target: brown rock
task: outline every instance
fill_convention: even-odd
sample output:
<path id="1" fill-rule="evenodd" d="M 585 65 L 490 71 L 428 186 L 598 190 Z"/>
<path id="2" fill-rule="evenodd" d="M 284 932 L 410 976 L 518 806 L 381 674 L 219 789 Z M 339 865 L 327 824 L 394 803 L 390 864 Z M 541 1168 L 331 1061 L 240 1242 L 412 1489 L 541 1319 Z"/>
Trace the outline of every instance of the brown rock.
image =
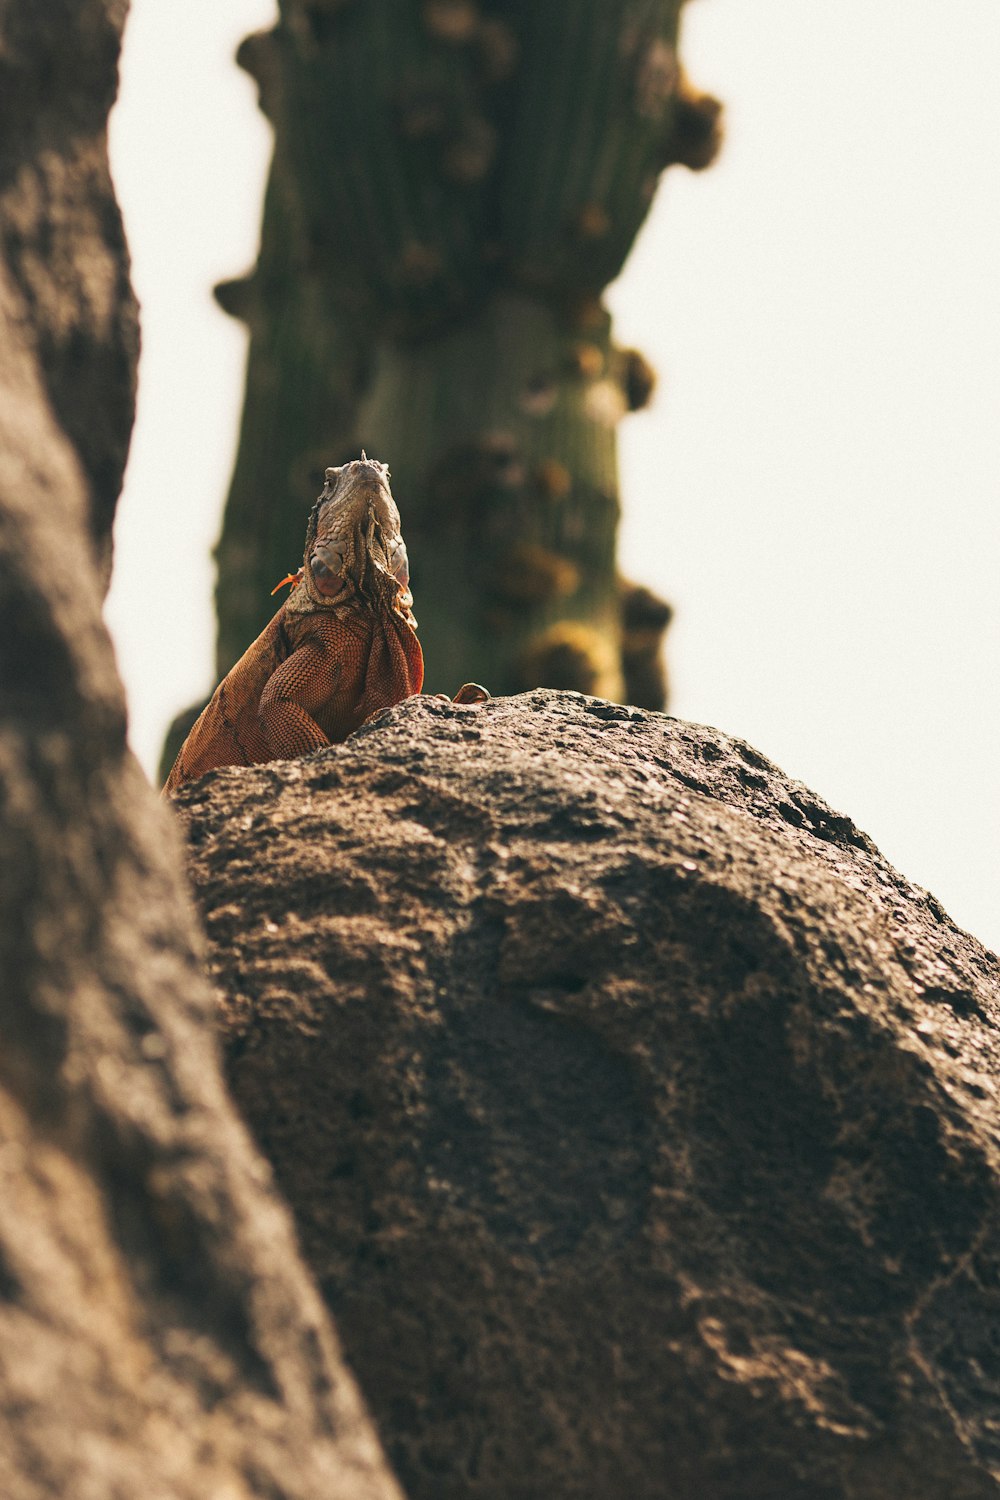
<path id="1" fill-rule="evenodd" d="M 347 1350 L 411 1500 L 646 1497 L 650 1500 L 964 1500 L 997 1495 L 1000 1470 L 1000 1279 L 998 1273 L 997 961 L 885 861 L 856 827 L 748 747 L 716 731 L 574 695 L 541 691 L 472 708 L 412 698 L 337 746 L 301 761 L 213 773 L 180 794 L 199 901 L 209 930 L 232 1086 L 295 1209 L 305 1250 L 338 1321 Z"/>
<path id="2" fill-rule="evenodd" d="M 103 584 L 110 574 L 112 521 L 126 459 L 134 409 L 138 327 L 122 225 L 109 174 L 106 136 L 107 116 L 117 90 L 117 59 L 128 0 L 11 0 L 0 9 L 0 256 L 24 310 L 21 332 L 36 356 L 39 376 L 57 421 L 74 446 L 83 469 L 89 529 L 97 548 Z"/>
<path id="3" fill-rule="evenodd" d="M 318 1296 L 298 1258 L 288 1217 L 223 1088 L 195 927 L 170 823 L 126 749 L 124 705 L 100 611 L 100 570 L 129 427 L 134 366 L 134 310 L 102 141 L 125 5 L 97 0 L 10 0 L 0 7 L 0 803 L 0 1497 L 11 1500 L 399 1500 Z"/>

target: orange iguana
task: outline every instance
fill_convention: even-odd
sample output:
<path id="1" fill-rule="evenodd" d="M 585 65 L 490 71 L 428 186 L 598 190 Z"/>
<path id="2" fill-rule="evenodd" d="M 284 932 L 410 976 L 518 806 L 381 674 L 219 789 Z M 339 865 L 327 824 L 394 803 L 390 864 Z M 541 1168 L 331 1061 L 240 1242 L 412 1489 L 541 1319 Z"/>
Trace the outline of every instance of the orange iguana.
<path id="1" fill-rule="evenodd" d="M 330 743 L 342 741 L 373 713 L 421 691 L 424 662 L 412 610 L 407 557 L 386 465 L 364 458 L 326 471 L 326 483 L 308 519 L 303 567 L 284 581 L 294 585 L 285 603 L 216 690 L 182 745 L 163 790 L 169 793 L 214 768 L 294 757 Z M 459 690 L 455 701 L 474 702 L 489 696 L 472 683 Z"/>

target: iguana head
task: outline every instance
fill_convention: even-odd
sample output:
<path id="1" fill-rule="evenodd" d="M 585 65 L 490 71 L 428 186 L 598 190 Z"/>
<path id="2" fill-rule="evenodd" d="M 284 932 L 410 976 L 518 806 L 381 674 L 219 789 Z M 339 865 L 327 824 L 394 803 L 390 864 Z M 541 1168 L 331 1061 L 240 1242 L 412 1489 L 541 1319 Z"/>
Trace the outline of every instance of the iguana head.
<path id="1" fill-rule="evenodd" d="M 388 466 L 365 457 L 325 471 L 325 485 L 312 510 L 307 527 L 301 586 L 313 607 L 345 603 L 354 596 L 373 608 L 409 607 L 413 602 L 409 589 L 408 558 L 401 534 L 399 514 L 389 486 Z"/>

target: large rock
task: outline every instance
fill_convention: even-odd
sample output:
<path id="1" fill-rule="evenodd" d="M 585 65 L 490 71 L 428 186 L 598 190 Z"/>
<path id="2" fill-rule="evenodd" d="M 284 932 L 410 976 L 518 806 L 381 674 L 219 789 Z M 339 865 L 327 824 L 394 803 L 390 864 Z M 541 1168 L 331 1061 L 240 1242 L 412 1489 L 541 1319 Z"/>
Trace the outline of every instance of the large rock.
<path id="1" fill-rule="evenodd" d="M 128 437 L 134 370 L 134 308 L 104 150 L 104 118 L 113 93 L 123 2 L 97 0 L 1 0 L 0 15 L 0 1034 L 0 1494 L 3 1500 L 399 1500 L 322 1304 L 298 1256 L 289 1217 L 223 1086 L 199 944 L 173 830 L 126 748 L 124 702 L 99 610 L 112 507 Z"/>
<path id="2" fill-rule="evenodd" d="M 384 1440 L 412 1500 L 595 1500 L 618 1495 L 655 1500 L 971 1500 L 1000 1493 L 1000 1266 L 998 1256 L 997 960 L 887 864 L 863 833 L 747 746 L 712 730 L 574 695 L 540 692 L 472 708 L 413 698 L 309 760 L 214 772 L 179 795 L 218 988 L 231 1087 L 275 1169 Z"/>

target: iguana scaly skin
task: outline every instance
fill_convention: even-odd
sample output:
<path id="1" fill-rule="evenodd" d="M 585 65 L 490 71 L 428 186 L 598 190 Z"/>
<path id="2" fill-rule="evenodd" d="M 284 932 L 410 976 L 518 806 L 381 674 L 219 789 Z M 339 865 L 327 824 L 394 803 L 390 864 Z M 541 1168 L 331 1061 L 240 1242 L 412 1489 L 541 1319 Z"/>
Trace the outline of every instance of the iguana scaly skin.
<path id="1" fill-rule="evenodd" d="M 365 458 L 326 471 L 326 483 L 308 520 L 303 564 L 288 599 L 218 687 L 183 743 L 164 788 L 169 793 L 214 768 L 290 758 L 344 739 L 371 714 L 421 691 L 424 659 L 415 632 L 406 551 L 385 464 Z"/>

